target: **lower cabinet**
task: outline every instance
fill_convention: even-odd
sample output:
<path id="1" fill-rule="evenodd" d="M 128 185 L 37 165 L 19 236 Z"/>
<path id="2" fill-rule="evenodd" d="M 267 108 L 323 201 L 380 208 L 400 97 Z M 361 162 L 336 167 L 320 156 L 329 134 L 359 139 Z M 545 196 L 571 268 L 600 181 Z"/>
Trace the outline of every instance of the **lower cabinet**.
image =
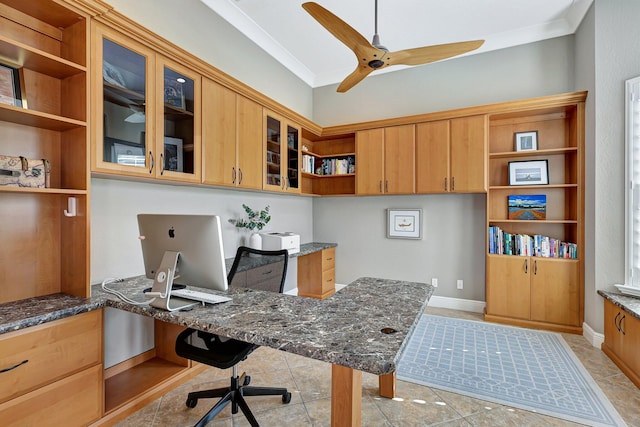
<path id="1" fill-rule="evenodd" d="M 576 332 L 581 329 L 580 316 L 579 265 L 578 260 L 500 255 L 489 255 L 487 263 L 486 301 L 487 305 L 485 316 L 487 320 L 571 332 Z"/>
<path id="2" fill-rule="evenodd" d="M 86 313 L 5 334 L 0 337 L 0 369 L 9 369 L 0 374 L 0 417 L 3 426 L 12 425 L 85 425 L 100 418 L 103 398 L 102 385 L 102 310 Z"/>
<path id="3" fill-rule="evenodd" d="M 323 299 L 327 298 L 335 293 L 335 248 L 329 248 L 321 251 L 298 257 L 298 296 L 318 298 Z"/>
<path id="4" fill-rule="evenodd" d="M 638 355 L 640 351 L 640 321 L 622 309 L 616 306 L 606 299 L 604 305 L 604 342 L 601 347 L 604 353 L 608 355 L 614 362 L 631 380 L 636 386 L 640 387 L 640 359 Z"/>

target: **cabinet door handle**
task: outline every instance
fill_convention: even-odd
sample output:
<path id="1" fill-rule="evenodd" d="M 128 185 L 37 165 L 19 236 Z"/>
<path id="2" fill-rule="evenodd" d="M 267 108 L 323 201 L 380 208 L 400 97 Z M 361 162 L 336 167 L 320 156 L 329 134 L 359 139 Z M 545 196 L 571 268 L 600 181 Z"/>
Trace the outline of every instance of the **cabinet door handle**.
<path id="1" fill-rule="evenodd" d="M 614 319 L 614 325 L 616 329 L 620 332 L 620 327 L 618 322 L 618 318 L 619 318 L 621 314 L 619 311 Z"/>
<path id="2" fill-rule="evenodd" d="M 384 192 L 382 190 L 382 180 L 380 180 L 379 183 L 379 191 L 380 193 Z"/>
<path id="3" fill-rule="evenodd" d="M 623 335 L 626 335 L 623 325 L 623 321 L 625 320 L 626 316 L 627 315 L 623 315 L 620 320 L 619 325 L 620 325 L 619 330 Z"/>
<path id="4" fill-rule="evenodd" d="M 0 372 L 1 373 L 7 372 L 17 368 L 20 366 L 29 362 L 28 358 L 27 360 L 23 360 L 23 361 L 17 364 L 10 367 L 1 369 Z"/>
<path id="5" fill-rule="evenodd" d="M 448 187 L 447 186 L 447 177 L 445 177 L 444 180 L 444 191 L 447 191 Z"/>
<path id="6" fill-rule="evenodd" d="M 537 265 L 537 261 L 538 260 L 534 261 L 534 275 L 537 275 L 537 271 L 538 267 Z"/>
<path id="7" fill-rule="evenodd" d="M 388 180 L 385 180 L 385 192 L 386 192 L 390 191 L 388 189 Z"/>
<path id="8" fill-rule="evenodd" d="M 164 172 L 164 155 L 165 154 L 161 153 L 160 158 L 161 170 L 160 175 L 162 176 Z"/>
<path id="9" fill-rule="evenodd" d="M 242 171 L 241 168 L 238 168 L 239 176 L 238 184 L 240 185 L 242 183 L 243 177 Z"/>
<path id="10" fill-rule="evenodd" d="M 154 167 L 155 162 L 154 157 L 152 152 L 151 151 L 149 152 L 150 158 L 150 167 L 149 172 L 151 175 Z"/>
<path id="11" fill-rule="evenodd" d="M 236 171 L 235 167 L 232 167 L 232 183 L 235 184 L 236 178 Z"/>
<path id="12" fill-rule="evenodd" d="M 455 177 L 452 177 L 451 180 L 451 191 L 455 191 Z"/>
<path id="13" fill-rule="evenodd" d="M 529 260 L 525 259 L 525 266 L 524 271 L 526 275 L 528 272 L 528 261 Z"/>

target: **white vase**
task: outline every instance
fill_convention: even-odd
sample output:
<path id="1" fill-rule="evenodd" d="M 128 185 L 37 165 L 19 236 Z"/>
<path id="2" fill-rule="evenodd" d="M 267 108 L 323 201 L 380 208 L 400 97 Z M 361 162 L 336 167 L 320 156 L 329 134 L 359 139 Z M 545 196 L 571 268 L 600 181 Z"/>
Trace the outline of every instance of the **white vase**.
<path id="1" fill-rule="evenodd" d="M 249 247 L 255 249 L 261 250 L 262 248 L 262 239 L 259 233 L 252 233 L 249 239 Z"/>

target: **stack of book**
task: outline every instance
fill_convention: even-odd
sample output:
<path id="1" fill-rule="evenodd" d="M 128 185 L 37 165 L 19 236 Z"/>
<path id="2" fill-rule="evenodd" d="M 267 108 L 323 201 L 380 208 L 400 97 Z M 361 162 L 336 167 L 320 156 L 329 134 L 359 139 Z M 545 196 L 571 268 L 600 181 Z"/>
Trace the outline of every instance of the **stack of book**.
<path id="1" fill-rule="evenodd" d="M 575 243 L 563 242 L 561 240 L 542 235 L 511 234 L 503 230 L 497 226 L 489 226 L 489 254 L 497 254 L 542 257 L 577 259 L 578 255 L 577 245 Z"/>
<path id="2" fill-rule="evenodd" d="M 302 159 L 302 171 L 308 173 L 314 173 L 318 175 L 333 175 L 350 174 L 355 173 L 355 163 L 353 155 L 342 158 L 334 158 L 318 159 L 314 156 L 305 154 Z"/>

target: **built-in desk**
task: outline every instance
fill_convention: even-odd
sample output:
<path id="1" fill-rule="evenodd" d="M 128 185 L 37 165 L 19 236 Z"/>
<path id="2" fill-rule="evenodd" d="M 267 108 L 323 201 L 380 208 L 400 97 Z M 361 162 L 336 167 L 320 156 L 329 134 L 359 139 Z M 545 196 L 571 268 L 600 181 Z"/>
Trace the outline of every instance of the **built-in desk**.
<path id="1" fill-rule="evenodd" d="M 154 318 L 158 322 L 201 330 L 327 362 L 332 364 L 332 426 L 349 426 L 360 425 L 361 409 L 361 371 L 382 375 L 393 373 L 406 340 L 426 307 L 433 290 L 429 284 L 370 278 L 360 278 L 329 298 L 323 300 L 245 289 L 230 288 L 228 292 L 234 301 L 213 306 L 199 306 L 187 312 L 167 312 L 150 307 L 129 304 L 103 292 L 99 286 L 93 287 L 92 302 Z M 143 301 L 142 289 L 150 286 L 151 281 L 142 276 L 111 285 L 132 298 Z M 396 332 L 382 333 L 384 328 L 391 328 Z"/>

